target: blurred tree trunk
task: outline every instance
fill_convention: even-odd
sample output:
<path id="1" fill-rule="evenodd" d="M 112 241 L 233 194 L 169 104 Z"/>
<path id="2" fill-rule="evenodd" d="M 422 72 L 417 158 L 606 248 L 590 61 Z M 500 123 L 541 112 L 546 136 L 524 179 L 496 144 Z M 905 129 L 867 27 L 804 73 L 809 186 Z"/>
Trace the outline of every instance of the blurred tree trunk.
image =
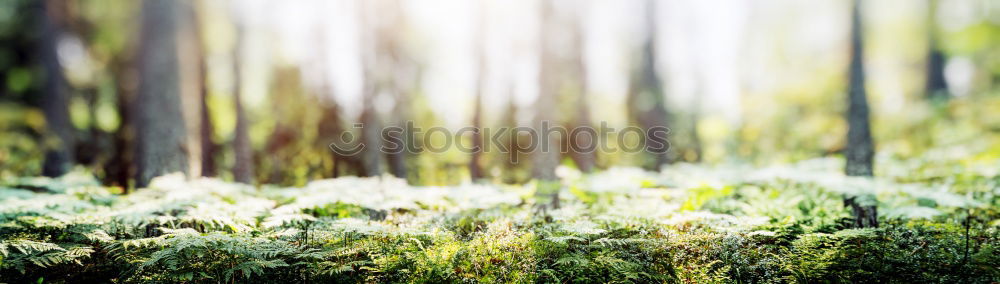
<path id="1" fill-rule="evenodd" d="M 417 65 L 404 49 L 399 29 L 406 25 L 406 19 L 401 6 L 401 2 L 397 0 L 372 1 L 378 13 L 378 17 L 369 20 L 374 36 L 372 43 L 376 52 L 372 56 L 373 71 L 372 76 L 376 90 L 375 95 L 382 94 L 391 94 L 393 101 L 392 111 L 387 115 L 386 126 L 403 128 L 403 132 L 395 133 L 384 132 L 384 141 L 401 142 L 402 149 L 391 149 L 394 145 L 386 145 L 389 151 L 385 151 L 385 160 L 389 173 L 397 177 L 407 179 L 411 159 L 414 140 L 406 126 L 412 119 L 411 103 L 409 95 L 415 87 Z M 400 135 L 392 138 L 388 135 Z"/>
<path id="2" fill-rule="evenodd" d="M 342 136 L 345 131 L 342 126 L 342 120 L 340 116 L 340 109 L 330 96 L 325 96 L 328 100 L 322 101 L 321 112 L 321 118 L 317 126 L 320 139 L 320 146 L 327 147 Z M 334 178 L 339 176 L 341 171 L 353 170 L 356 171 L 353 161 L 354 157 L 341 154 L 335 151 L 330 150 L 332 161 L 332 168 L 329 175 Z M 324 87 L 323 90 L 329 90 L 329 87 Z"/>
<path id="3" fill-rule="evenodd" d="M 380 176 L 383 172 L 383 156 L 390 161 L 394 160 L 382 152 L 382 124 L 375 106 L 375 101 L 382 91 L 386 90 L 391 80 L 387 79 L 392 70 L 391 58 L 385 52 L 393 52 L 389 37 L 395 27 L 388 27 L 389 23 L 395 20 L 398 7 L 385 7 L 386 1 L 364 1 L 359 5 L 361 16 L 361 45 L 363 50 L 363 86 L 362 111 L 360 117 L 361 126 L 360 133 L 361 141 L 364 145 L 359 157 L 361 167 L 359 175 L 364 176 Z"/>
<path id="4" fill-rule="evenodd" d="M 647 36 L 643 45 L 637 71 L 633 76 L 630 86 L 628 101 L 628 109 L 633 121 L 637 123 L 645 132 L 651 129 L 668 127 L 668 113 L 666 109 L 662 84 L 656 69 L 656 43 L 657 39 L 656 18 L 656 6 L 654 0 L 648 0 L 646 9 L 647 15 L 645 21 Z M 650 150 L 649 153 L 652 157 L 652 161 L 644 163 L 644 167 L 650 170 L 658 170 L 663 166 L 673 161 L 668 155 L 667 147 L 657 150 Z M 663 136 L 645 135 L 645 145 L 669 145 L 669 141 Z"/>
<path id="5" fill-rule="evenodd" d="M 331 145 L 337 141 L 340 141 L 345 133 L 343 126 L 343 120 L 341 116 L 341 110 L 332 93 L 332 89 L 328 64 L 321 64 L 319 73 L 322 81 L 319 92 L 320 110 L 320 120 L 317 124 L 318 140 L 317 138 L 318 147 L 323 148 L 331 153 L 330 160 L 331 164 L 329 176 L 335 178 L 343 174 L 357 173 L 359 166 L 355 156 L 345 155 L 336 151 L 332 150 Z M 317 32 L 318 36 L 317 61 L 322 62 L 328 62 L 326 50 L 329 49 L 327 38 L 324 33 Z M 322 25 L 318 30 L 322 31 Z"/>
<path id="6" fill-rule="evenodd" d="M 485 178 L 485 173 L 483 169 L 481 160 L 483 148 L 484 146 L 482 132 L 482 114 L 483 84 L 484 76 L 482 74 L 485 68 L 481 66 L 479 67 L 480 73 L 477 94 L 476 94 L 473 112 L 472 125 L 475 130 L 472 134 L 471 140 L 472 142 L 472 151 L 469 163 L 470 178 L 475 181 Z M 480 65 L 483 65 L 483 59 L 480 60 Z"/>
<path id="7" fill-rule="evenodd" d="M 235 136 L 233 142 L 235 161 L 233 169 L 234 180 L 241 183 L 252 184 L 254 180 L 254 163 L 252 150 L 248 131 L 249 125 L 242 102 L 242 74 L 241 72 L 243 27 L 238 27 L 236 44 L 232 52 L 234 81 L 233 90 L 233 100 L 236 116 Z"/>
<path id="8" fill-rule="evenodd" d="M 202 119 L 202 110 L 205 105 L 203 90 L 205 89 L 204 58 L 203 45 L 201 39 L 199 21 L 194 1 L 177 1 L 177 14 L 175 15 L 177 48 L 177 66 L 179 74 L 181 109 L 186 132 L 186 146 L 188 163 L 187 172 L 188 176 L 195 177 L 203 176 L 203 166 L 205 161 L 210 159 L 204 156 L 209 149 L 203 149 L 203 136 L 205 129 Z"/>
<path id="9" fill-rule="evenodd" d="M 122 56 L 114 58 L 110 65 L 111 73 L 115 75 L 116 95 L 116 103 L 120 124 L 113 136 L 114 153 L 105 168 L 106 176 L 105 183 L 120 186 L 127 191 L 130 185 L 129 181 L 135 173 L 134 162 L 135 131 L 133 123 L 136 86 L 134 82 L 135 74 L 132 64 L 130 60 L 131 56 Z"/>
<path id="10" fill-rule="evenodd" d="M 572 63 L 575 77 L 573 81 L 577 85 L 576 92 L 577 90 L 575 113 L 573 121 L 573 128 L 578 129 L 593 128 L 591 121 L 590 108 L 588 103 L 587 68 L 585 61 L 585 47 L 583 11 L 577 13 L 573 31 L 573 47 L 574 47 Z M 575 132 L 571 132 L 568 138 L 569 147 L 568 152 L 581 172 L 587 173 L 592 172 L 596 162 L 596 149 L 599 138 L 590 134 L 597 134 L 597 132 L 581 131 Z"/>
<path id="11" fill-rule="evenodd" d="M 180 1 L 178 13 L 178 67 L 180 72 L 182 111 L 187 132 L 188 166 L 188 175 L 193 176 L 214 176 L 216 172 L 214 160 L 215 146 L 211 139 L 214 131 L 207 106 L 207 70 L 204 46 L 202 40 L 200 20 L 197 10 L 198 2 L 188 1 Z"/>
<path id="12" fill-rule="evenodd" d="M 403 131 L 395 134 L 387 132 L 382 132 L 383 136 L 383 141 L 390 141 L 401 142 L 400 149 L 385 152 L 386 160 L 389 172 L 394 176 L 400 178 L 407 179 L 409 170 L 407 162 L 410 158 L 411 153 L 406 149 L 412 149 L 413 138 L 410 136 L 413 134 L 407 131 L 406 125 L 411 117 L 410 103 L 407 97 L 407 92 L 399 88 L 398 82 L 393 82 L 394 100 L 393 110 L 390 116 L 391 126 L 402 128 Z M 401 137 L 391 138 L 391 135 L 398 135 Z M 403 67 L 398 69 L 394 68 L 396 73 Z"/>
<path id="13" fill-rule="evenodd" d="M 44 142 L 44 147 L 46 151 L 43 166 L 43 175 L 52 177 L 64 175 L 71 168 L 74 157 L 75 140 L 74 135 L 74 128 L 69 118 L 68 105 L 69 96 L 67 83 L 58 58 L 57 49 L 58 40 L 60 31 L 52 13 L 53 9 L 52 5 L 62 3 L 58 1 L 39 1 L 37 11 L 38 19 L 42 21 L 42 31 L 39 49 L 41 61 L 45 76 L 45 80 L 42 92 L 41 106 L 46 122 L 47 133 Z"/>
<path id="14" fill-rule="evenodd" d="M 188 155 L 186 147 L 186 131 L 183 114 L 181 109 L 180 78 L 178 63 L 177 26 L 178 2 L 166 0 L 144 0 L 142 7 L 142 26 L 139 61 L 140 84 L 136 103 L 135 126 L 137 137 L 136 146 L 137 173 L 136 182 L 138 187 L 145 187 L 153 177 L 174 172 L 186 172 L 188 167 Z"/>
<path id="15" fill-rule="evenodd" d="M 925 90 L 927 98 L 933 100 L 947 100 L 950 96 L 947 83 L 944 75 L 944 71 L 946 59 L 944 53 L 941 49 L 938 37 L 938 31 L 936 17 L 938 0 L 928 0 L 927 31 L 928 45 L 926 79 L 926 83 Z"/>
<path id="16" fill-rule="evenodd" d="M 534 128 L 537 134 L 535 138 L 537 143 L 531 143 L 536 147 L 533 151 L 533 162 L 532 175 L 536 180 L 536 195 L 539 203 L 544 204 L 547 200 L 552 208 L 559 208 L 559 198 L 558 194 L 560 186 L 555 170 L 559 163 L 560 145 L 555 132 L 547 133 L 549 129 L 556 128 L 555 118 L 556 98 L 558 94 L 558 80 L 555 68 L 557 64 L 555 58 L 559 51 L 551 42 L 559 29 L 553 24 L 554 4 L 551 0 L 546 0 L 539 3 L 541 12 L 539 40 L 540 52 L 539 92 L 535 104 Z"/>
<path id="17" fill-rule="evenodd" d="M 360 119 L 363 126 L 360 130 L 362 143 L 364 143 L 364 148 L 361 153 L 360 159 L 361 163 L 361 176 L 378 176 L 382 174 L 383 170 L 382 163 L 381 142 L 382 138 L 381 133 L 381 124 L 375 111 L 371 97 L 375 94 L 373 91 L 365 92 L 364 104 Z"/>
<path id="18" fill-rule="evenodd" d="M 214 142 L 212 138 L 214 134 L 214 128 L 208 106 L 208 99 L 206 65 L 203 59 L 200 65 L 201 81 L 200 100 L 202 104 L 200 108 L 200 123 L 201 127 L 200 140 L 202 155 L 201 176 L 211 177 L 219 175 L 215 160 L 215 155 L 218 151 L 219 146 Z"/>
<path id="19" fill-rule="evenodd" d="M 874 145 L 870 128 L 869 109 L 866 96 L 865 86 L 863 40 L 863 31 L 861 15 L 862 0 L 854 0 L 851 15 L 851 26 L 849 80 L 849 107 L 847 115 L 848 125 L 847 145 L 845 151 L 846 163 L 845 172 L 849 176 L 873 177 L 873 165 Z M 847 196 L 844 203 L 851 208 L 855 219 L 855 227 L 878 227 L 876 200 L 867 196 Z"/>
<path id="20" fill-rule="evenodd" d="M 485 10 L 480 6 L 480 18 L 478 22 L 478 35 L 475 42 L 478 64 L 477 69 L 476 91 L 473 108 L 472 126 L 474 129 L 470 139 L 472 143 L 469 164 L 469 169 L 470 177 L 474 182 L 481 180 L 486 177 L 482 164 L 482 152 L 484 148 L 482 121 L 482 102 L 485 90 L 487 64 L 486 55 L 486 45 L 484 36 L 486 32 L 485 23 Z"/>
<path id="21" fill-rule="evenodd" d="M 501 166 L 503 170 L 502 181 L 509 184 L 515 184 L 525 182 L 519 173 L 520 157 L 521 154 L 518 147 L 518 136 L 512 131 L 519 126 L 517 118 L 520 112 L 515 102 L 515 97 L 512 91 L 508 96 L 507 106 L 501 119 L 501 126 L 507 129 L 502 135 L 501 140 L 505 143 L 504 147 L 509 151 L 501 158 L 502 162 Z"/>

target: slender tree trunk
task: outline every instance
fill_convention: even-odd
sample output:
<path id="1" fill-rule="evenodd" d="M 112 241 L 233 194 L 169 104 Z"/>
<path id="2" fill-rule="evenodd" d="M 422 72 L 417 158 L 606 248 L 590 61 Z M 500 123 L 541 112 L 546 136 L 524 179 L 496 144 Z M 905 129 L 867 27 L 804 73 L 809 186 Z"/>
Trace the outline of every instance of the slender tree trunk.
<path id="1" fill-rule="evenodd" d="M 206 150 L 202 148 L 203 138 L 202 109 L 204 105 L 202 90 L 204 90 L 205 76 L 203 72 L 204 56 L 200 33 L 199 21 L 193 1 L 176 1 L 177 11 L 175 18 L 177 37 L 177 62 L 180 86 L 181 107 L 186 133 L 186 145 L 188 164 L 186 173 L 192 177 L 203 176 L 203 167 Z"/>
<path id="2" fill-rule="evenodd" d="M 130 186 L 129 180 L 135 175 L 134 161 L 135 131 L 133 123 L 134 111 L 135 84 L 126 78 L 135 72 L 130 72 L 132 64 L 122 57 L 115 60 L 111 63 L 112 72 L 115 76 L 116 92 L 116 102 L 120 124 L 113 137 L 114 152 L 110 161 L 106 166 L 107 179 L 106 183 L 120 186 L 127 191 Z"/>
<path id="3" fill-rule="evenodd" d="M 663 166 L 672 162 L 667 152 L 669 143 L 664 135 L 649 135 L 648 130 L 667 127 L 668 113 L 665 106 L 662 83 L 656 69 L 656 8 L 655 1 L 647 0 L 647 11 L 646 24 L 647 36 L 642 48 L 638 71 L 633 77 L 632 84 L 630 88 L 628 102 L 629 111 L 635 122 L 647 132 L 645 136 L 645 145 L 654 147 L 648 151 L 652 158 L 651 162 L 643 163 L 648 170 L 658 170 Z"/>
<path id="4" fill-rule="evenodd" d="M 50 1 L 39 1 L 37 10 L 43 29 L 39 47 L 41 60 L 45 76 L 45 82 L 42 92 L 41 106 L 46 122 L 47 133 L 44 143 L 46 151 L 43 166 L 43 175 L 52 177 L 64 175 L 71 168 L 74 157 L 75 140 L 74 135 L 74 129 L 69 117 L 68 108 L 69 93 L 67 84 L 62 72 L 62 68 L 58 60 L 57 48 L 59 29 L 50 12 L 50 5 L 58 2 Z"/>
<path id="5" fill-rule="evenodd" d="M 202 71 L 200 97 L 201 104 L 200 111 L 200 120 L 201 128 L 200 139 L 202 155 L 201 154 L 202 162 L 202 176 L 210 177 L 218 175 L 215 157 L 219 147 L 213 142 L 214 128 L 208 106 L 208 95 L 206 77 L 206 65 L 203 59 L 200 66 Z"/>
<path id="6" fill-rule="evenodd" d="M 408 172 L 406 162 L 409 153 L 406 150 L 409 143 L 412 143 L 412 139 L 409 138 L 410 133 L 405 131 L 406 127 L 409 106 L 406 99 L 406 96 L 403 91 L 399 89 L 397 84 L 393 83 L 395 92 L 394 109 L 391 118 L 395 123 L 395 127 L 403 128 L 404 132 L 392 134 L 388 132 L 382 133 L 386 136 L 393 135 L 399 135 L 400 137 L 393 138 L 387 137 L 383 137 L 384 141 L 390 141 L 403 142 L 398 146 L 403 147 L 402 151 L 393 151 L 385 153 L 388 170 L 393 176 L 404 179 L 408 178 Z"/>
<path id="7" fill-rule="evenodd" d="M 384 93 L 393 94 L 393 110 L 385 116 L 386 126 L 403 128 L 404 132 L 384 132 L 384 142 L 395 144 L 399 142 L 403 145 L 388 145 L 384 153 L 386 167 L 389 173 L 399 178 L 407 179 L 409 170 L 407 162 L 413 154 L 406 150 L 412 148 L 410 144 L 413 143 L 412 134 L 407 129 L 406 125 L 412 114 L 408 96 L 412 90 L 410 85 L 401 78 L 413 77 L 411 73 L 416 69 L 401 47 L 400 37 L 397 29 L 405 25 L 405 20 L 400 1 L 396 0 L 376 1 L 369 8 L 378 11 L 378 17 L 367 19 L 372 31 L 372 49 L 375 53 L 371 55 L 372 72 L 370 74 L 376 90 L 375 94 Z M 398 146 L 404 149 L 391 149 Z M 389 137 L 389 135 L 398 135 L 398 137 Z"/>
<path id="8" fill-rule="evenodd" d="M 866 95 L 865 86 L 863 40 L 861 12 L 861 0 L 854 0 L 852 12 L 852 21 L 850 47 L 851 53 L 849 71 L 849 107 L 847 115 L 848 125 L 847 146 L 845 150 L 846 164 L 845 171 L 848 176 L 873 177 L 873 165 L 874 145 L 870 130 L 869 111 Z M 844 203 L 851 208 L 855 219 L 855 227 L 878 227 L 876 200 L 867 196 L 847 196 Z"/>
<path id="9" fill-rule="evenodd" d="M 317 130 L 321 138 L 319 142 L 321 147 L 329 147 L 329 145 L 340 138 L 344 131 L 341 125 L 342 121 L 340 117 L 340 110 L 331 98 L 330 99 L 322 105 L 322 110 L 321 119 L 317 126 Z M 332 167 L 330 176 L 335 178 L 340 175 L 341 166 L 349 161 L 353 158 L 328 149 L 332 158 Z M 330 89 L 324 86 L 325 91 Z"/>
<path id="10" fill-rule="evenodd" d="M 479 22 L 477 42 L 477 58 L 478 56 L 477 85 L 476 96 L 474 100 L 473 111 L 472 124 L 474 131 L 471 138 L 472 146 L 472 152 L 470 153 L 469 168 L 470 176 L 473 181 L 477 181 L 485 178 L 485 173 L 482 166 L 482 153 L 484 145 L 483 137 L 481 131 L 483 131 L 482 124 L 482 102 L 485 90 L 486 72 L 486 66 L 487 62 L 486 58 L 485 41 L 484 36 L 486 32 L 485 21 L 482 17 L 484 9 L 480 8 L 481 16 Z"/>
<path id="11" fill-rule="evenodd" d="M 381 146 L 381 124 L 376 114 L 370 98 L 366 98 L 361 116 L 361 122 L 363 126 L 361 130 L 361 139 L 365 146 L 361 153 L 361 176 L 378 176 L 383 173 Z M 371 92 L 365 92 L 369 97 L 375 94 Z"/>
<path id="12" fill-rule="evenodd" d="M 208 106 L 207 65 L 199 16 L 197 12 L 196 2 L 186 2 L 184 12 L 188 22 L 185 26 L 186 32 L 185 36 L 190 38 L 187 42 L 191 59 L 185 61 L 188 66 L 183 70 L 192 70 L 195 78 L 191 76 L 184 77 L 188 87 L 186 91 L 192 93 L 187 96 L 192 101 L 188 117 L 193 122 L 188 125 L 198 132 L 188 133 L 194 137 L 189 137 L 190 144 L 198 144 L 188 149 L 193 151 L 198 150 L 197 159 L 192 161 L 199 163 L 191 167 L 198 167 L 197 171 L 191 169 L 191 173 L 206 177 L 217 176 L 217 170 L 215 156 L 219 147 L 213 142 L 214 128 Z M 195 155 L 191 155 L 193 160 Z"/>
<path id="13" fill-rule="evenodd" d="M 472 140 L 472 151 L 469 163 L 470 176 L 473 181 L 480 180 L 485 178 L 485 173 L 482 167 L 482 163 L 481 158 L 484 145 L 483 141 L 481 116 L 482 108 L 482 100 L 483 92 L 482 81 L 484 76 L 480 75 L 479 87 L 477 93 L 474 105 L 472 124 L 476 131 L 472 133 L 471 142 Z M 482 72 L 484 68 L 480 67 L 480 72 Z"/>
<path id="14" fill-rule="evenodd" d="M 925 91 L 928 99 L 937 100 L 942 100 L 950 98 L 947 82 L 944 75 L 944 71 L 946 58 L 943 52 L 940 48 L 940 44 L 938 38 L 938 31 L 936 22 L 937 0 L 928 0 L 927 30 L 928 44 L 927 65 Z"/>
<path id="15" fill-rule="evenodd" d="M 521 183 L 522 181 L 518 174 L 518 167 L 520 164 L 520 152 L 518 148 L 518 137 L 511 130 L 519 127 L 517 119 L 519 111 L 514 101 L 514 95 L 510 93 L 505 112 L 501 120 L 502 126 L 508 129 L 503 135 L 502 140 L 505 144 L 505 147 L 508 151 L 502 160 L 503 174 L 503 182 L 508 183 Z"/>
<path id="16" fill-rule="evenodd" d="M 559 52 L 551 42 L 557 32 L 557 28 L 552 21 L 554 5 L 551 0 L 546 0 L 540 3 L 541 9 L 540 34 L 540 71 L 539 75 L 540 91 L 535 103 L 534 128 L 537 134 L 535 138 L 537 143 L 531 143 L 537 147 L 533 151 L 533 162 L 532 175 L 536 182 L 536 195 L 539 202 L 549 201 L 551 208 L 559 208 L 559 198 L 558 194 L 561 186 L 555 173 L 555 168 L 559 165 L 560 145 L 555 133 L 547 130 L 557 127 L 554 110 L 556 106 L 556 97 L 558 93 L 558 78 L 555 71 L 556 65 L 555 54 Z M 547 208 L 541 207 L 542 211 Z"/>
<path id="17" fill-rule="evenodd" d="M 401 142 L 400 149 L 393 149 L 385 153 L 386 162 L 389 171 L 393 176 L 404 179 L 408 179 L 408 171 L 407 162 L 412 154 L 406 149 L 413 149 L 409 146 L 413 143 L 412 133 L 409 132 L 406 125 L 409 117 L 411 117 L 410 104 L 406 93 L 395 80 L 391 84 L 395 94 L 393 110 L 390 119 L 395 124 L 391 126 L 402 128 L 403 132 L 395 133 L 383 132 L 383 141 L 395 141 L 392 143 Z M 398 70 L 406 68 L 391 68 L 397 70 L 394 72 L 406 72 Z M 398 65 L 398 61 L 394 60 L 394 65 Z M 398 137 L 391 137 L 391 135 L 398 135 Z"/>
<path id="18" fill-rule="evenodd" d="M 242 54 L 241 41 L 237 40 L 236 46 L 233 51 L 233 73 L 234 77 L 233 96 L 236 118 L 235 136 L 233 142 L 235 161 L 233 169 L 234 180 L 241 183 L 251 184 L 254 180 L 254 170 L 253 155 L 249 135 L 249 123 L 242 102 L 242 75 L 241 70 Z M 237 36 L 242 40 L 243 32 L 242 27 L 240 27 Z"/>
<path id="19" fill-rule="evenodd" d="M 583 24 L 583 13 L 579 12 L 574 25 L 574 46 L 576 49 L 573 55 L 573 62 L 576 72 L 574 72 L 576 88 L 578 92 L 574 125 L 576 132 L 571 131 L 568 138 L 569 142 L 569 154 L 581 172 L 588 173 L 592 172 L 596 162 L 596 151 L 599 138 L 592 134 L 597 134 L 597 132 L 584 131 L 579 129 L 593 128 L 588 101 L 587 72 L 587 68 L 584 57 L 585 43 Z"/>
<path id="20" fill-rule="evenodd" d="M 380 88 L 384 88 L 386 80 L 380 79 L 381 71 L 380 64 L 386 63 L 384 58 L 378 53 L 387 52 L 385 38 L 381 30 L 379 19 L 390 15 L 378 15 L 377 11 L 382 10 L 378 1 L 364 1 L 359 5 L 361 16 L 361 44 L 364 50 L 362 63 L 364 71 L 362 112 L 360 116 L 361 127 L 360 132 L 360 137 L 364 147 L 359 156 L 360 176 L 380 176 L 383 172 L 383 167 L 382 138 L 382 124 L 374 105 L 375 98 L 379 93 Z M 392 10 L 386 10 L 386 13 L 392 13 Z"/>
<path id="21" fill-rule="evenodd" d="M 153 177 L 174 172 L 187 172 L 188 160 L 186 146 L 186 131 L 181 107 L 180 80 L 178 64 L 177 27 L 176 17 L 178 12 L 177 2 L 168 0 L 144 0 L 143 4 L 142 37 L 139 60 L 140 86 L 136 103 L 137 167 L 137 187 L 145 187 Z"/>

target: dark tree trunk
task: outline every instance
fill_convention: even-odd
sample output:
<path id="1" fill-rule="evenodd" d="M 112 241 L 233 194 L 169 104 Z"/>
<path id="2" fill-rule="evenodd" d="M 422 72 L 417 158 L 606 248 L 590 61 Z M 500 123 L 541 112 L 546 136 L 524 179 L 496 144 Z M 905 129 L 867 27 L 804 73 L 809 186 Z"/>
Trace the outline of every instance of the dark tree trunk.
<path id="1" fill-rule="evenodd" d="M 218 175 L 215 159 L 215 155 L 219 148 L 213 140 L 214 128 L 208 106 L 208 96 L 206 80 L 206 65 L 203 59 L 200 65 L 201 75 L 200 103 L 201 101 L 200 116 L 201 131 L 200 136 L 202 167 L 201 176 L 212 177 Z"/>
<path id="2" fill-rule="evenodd" d="M 251 184 L 254 180 L 254 163 L 252 150 L 249 135 L 249 123 L 242 102 L 242 77 L 241 70 L 242 54 L 241 41 L 237 39 L 237 44 L 233 51 L 233 73 L 234 77 L 233 96 L 236 118 L 235 136 L 233 142 L 235 161 L 233 169 L 234 180 L 241 183 Z M 238 38 L 242 40 L 242 28 L 238 28 Z"/>
<path id="3" fill-rule="evenodd" d="M 936 23 L 936 14 L 938 1 L 934 0 L 928 0 L 927 30 L 928 44 L 926 79 L 925 91 L 928 99 L 937 100 L 944 100 L 950 98 L 947 82 L 944 75 L 944 71 L 946 58 L 943 52 L 940 48 L 940 44 L 938 38 L 938 31 Z"/>
<path id="4" fill-rule="evenodd" d="M 850 47 L 851 53 L 849 71 L 849 107 L 847 115 L 848 125 L 847 145 L 845 149 L 846 166 L 845 171 L 848 176 L 873 177 L 873 165 L 874 145 L 870 130 L 869 111 L 866 95 L 865 86 L 863 40 L 861 13 L 861 0 L 855 0 L 853 5 Z M 861 198 L 862 196 L 847 196 L 844 203 L 851 208 L 855 219 L 855 227 L 878 227 L 877 210 L 874 198 Z"/>
<path id="5" fill-rule="evenodd" d="M 68 86 L 62 72 L 62 68 L 58 60 L 57 45 L 59 29 L 50 12 L 50 4 L 58 3 L 51 1 L 39 1 L 37 10 L 43 29 L 39 48 L 41 61 L 45 76 L 45 80 L 42 92 L 41 106 L 46 122 L 46 133 L 44 144 L 46 151 L 43 166 L 43 175 L 52 177 L 64 175 L 71 168 L 74 157 L 75 140 L 74 135 L 74 128 L 70 120 L 68 110 L 68 103 L 69 97 Z"/>
<path id="6" fill-rule="evenodd" d="M 186 131 L 181 107 L 180 84 L 177 53 L 177 2 L 165 0 L 144 0 L 143 4 L 142 37 L 139 60 L 140 86 L 136 103 L 137 169 L 137 187 L 145 187 L 153 177 L 174 172 L 186 172 L 188 167 L 188 154 L 186 148 Z"/>
<path id="7" fill-rule="evenodd" d="M 134 109 L 135 86 L 129 78 L 134 78 L 134 73 L 131 64 L 122 57 L 117 59 L 111 64 L 112 74 L 115 74 L 116 94 L 116 102 L 120 123 L 119 127 L 113 135 L 114 152 L 105 169 L 107 174 L 105 183 L 120 186 L 127 191 L 130 185 L 129 181 L 135 174 L 134 162 L 135 131 L 133 123 Z"/>
<path id="8" fill-rule="evenodd" d="M 654 0 L 647 0 L 647 11 L 646 24 L 647 36 L 642 48 L 638 73 L 634 74 L 630 88 L 628 102 L 629 112 L 636 123 L 647 132 L 651 129 L 667 128 L 668 113 L 665 106 L 662 83 L 656 69 L 656 17 L 655 12 L 656 8 Z M 645 146 L 658 146 L 647 149 L 652 158 L 651 162 L 644 163 L 644 167 L 650 170 L 658 170 L 664 165 L 671 163 L 672 159 L 668 155 L 668 142 L 665 135 L 645 135 Z"/>

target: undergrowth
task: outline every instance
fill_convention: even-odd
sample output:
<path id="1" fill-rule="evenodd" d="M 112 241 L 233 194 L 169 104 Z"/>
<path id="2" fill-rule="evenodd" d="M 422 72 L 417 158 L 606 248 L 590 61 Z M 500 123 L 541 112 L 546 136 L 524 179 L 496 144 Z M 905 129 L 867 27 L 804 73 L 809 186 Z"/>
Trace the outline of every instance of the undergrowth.
<path id="1" fill-rule="evenodd" d="M 455 187 L 413 187 L 393 178 L 345 178 L 317 181 L 301 188 L 252 187 L 209 179 L 186 180 L 179 176 L 158 177 L 150 187 L 126 195 L 116 194 L 117 189 L 99 186 L 87 175 L 75 174 L 56 179 L 22 178 L 4 180 L 0 192 L 0 282 L 117 283 L 152 282 L 191 283 L 239 282 L 244 283 L 308 282 L 483 283 L 828 283 L 886 282 L 905 283 L 995 283 L 1000 281 L 1000 216 L 997 212 L 999 178 L 974 169 L 932 176 L 926 172 L 911 173 L 909 179 L 888 175 L 876 180 L 856 180 L 834 174 L 838 160 L 813 160 L 787 167 L 756 170 L 678 165 L 656 174 L 632 169 L 614 169 L 591 175 L 563 175 L 562 208 L 541 214 L 534 210 L 531 186 L 468 185 Z M 879 200 L 882 226 L 874 229 L 854 229 L 840 198 L 862 187 Z"/>

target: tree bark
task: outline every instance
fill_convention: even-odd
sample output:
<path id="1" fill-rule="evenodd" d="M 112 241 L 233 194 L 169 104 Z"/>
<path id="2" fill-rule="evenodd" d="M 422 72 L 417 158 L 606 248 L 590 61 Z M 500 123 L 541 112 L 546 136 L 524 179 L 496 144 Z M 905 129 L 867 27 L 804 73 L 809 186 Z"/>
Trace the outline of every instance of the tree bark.
<path id="1" fill-rule="evenodd" d="M 50 12 L 51 6 L 55 1 L 39 1 L 37 11 L 39 18 L 42 22 L 42 35 L 39 46 L 41 61 L 45 76 L 45 80 L 42 92 L 41 106 L 46 122 L 46 133 L 44 145 L 46 151 L 43 166 L 43 175 L 52 177 L 61 176 L 70 170 L 74 157 L 75 140 L 74 135 L 74 128 L 69 118 L 68 105 L 69 96 L 68 87 L 58 58 L 57 49 L 59 29 Z"/>
<path id="2" fill-rule="evenodd" d="M 849 106 L 847 114 L 848 125 L 847 144 L 845 151 L 846 164 L 845 171 L 848 176 L 873 177 L 873 167 L 874 145 L 870 127 L 869 109 L 866 96 L 865 86 L 863 40 L 861 13 L 861 0 L 854 0 L 852 11 L 850 50 L 851 54 L 850 59 L 848 100 Z M 859 198 L 859 196 L 847 196 L 844 203 L 851 208 L 855 219 L 854 225 L 858 227 L 878 227 L 876 201 L 872 198 Z"/>
<path id="3" fill-rule="evenodd" d="M 142 24 L 141 45 L 139 57 L 140 86 L 136 103 L 137 167 L 137 187 L 145 187 L 153 177 L 174 172 L 187 172 L 188 160 L 186 146 L 186 130 L 181 106 L 180 87 L 180 79 L 178 66 L 177 25 L 176 18 L 178 10 L 176 1 L 164 0 L 144 0 L 142 8 L 143 17 Z"/>

